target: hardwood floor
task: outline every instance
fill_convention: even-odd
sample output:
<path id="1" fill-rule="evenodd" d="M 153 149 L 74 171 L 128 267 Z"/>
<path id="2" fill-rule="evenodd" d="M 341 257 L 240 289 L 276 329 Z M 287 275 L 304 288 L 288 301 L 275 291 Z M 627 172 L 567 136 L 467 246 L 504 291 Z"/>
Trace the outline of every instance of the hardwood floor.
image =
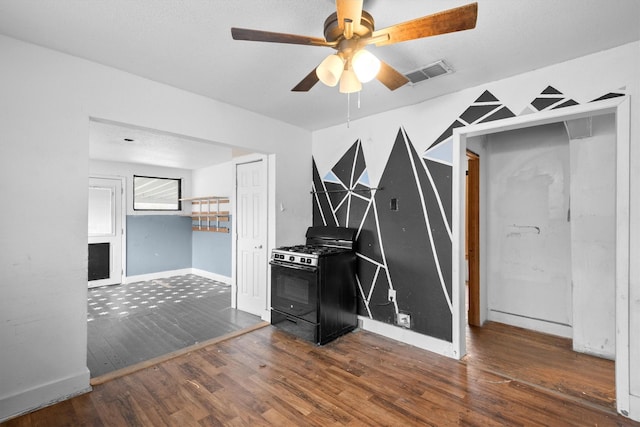
<path id="1" fill-rule="evenodd" d="M 87 364 L 93 378 L 205 341 L 213 339 L 260 323 L 261 319 L 257 316 L 231 308 L 231 286 L 196 275 L 188 274 L 162 279 L 89 289 L 88 295 L 88 345 Z"/>
<path id="2" fill-rule="evenodd" d="M 463 361 L 469 365 L 499 374 L 522 383 L 542 388 L 564 395 L 563 397 L 582 401 L 587 404 L 591 404 L 615 410 L 615 362 L 572 351 L 572 343 L 570 339 L 539 333 L 524 329 L 488 321 L 483 327 L 469 327 L 467 335 L 467 354 Z"/>
<path id="3" fill-rule="evenodd" d="M 519 337 L 539 334 L 516 330 L 512 340 L 501 326 L 490 325 L 470 338 L 473 354 L 464 361 L 456 361 L 364 331 L 350 333 L 322 347 L 299 340 L 270 326 L 198 350 L 95 387 L 92 392 L 7 422 L 2 426 L 51 426 L 82 425 L 107 426 L 224 426 L 295 425 L 323 426 L 424 425 L 444 426 L 452 425 L 501 426 L 560 425 L 627 426 L 640 425 L 614 413 L 609 406 L 600 406 L 595 401 L 578 399 L 575 394 L 565 394 L 565 377 L 589 377 L 594 384 L 603 381 L 600 375 L 592 375 L 592 367 L 582 372 L 566 372 L 565 367 L 574 359 L 563 354 L 568 350 L 545 336 L 523 340 Z M 503 346 L 499 349 L 479 350 L 483 341 Z M 544 386 L 536 385 L 531 379 L 537 375 L 547 379 Z M 536 361 L 542 357 L 549 357 L 544 364 Z M 540 354 L 550 347 L 552 351 L 545 356 Z M 492 354 L 503 354 L 502 358 L 493 359 Z M 584 378 L 572 378 L 580 383 Z"/>

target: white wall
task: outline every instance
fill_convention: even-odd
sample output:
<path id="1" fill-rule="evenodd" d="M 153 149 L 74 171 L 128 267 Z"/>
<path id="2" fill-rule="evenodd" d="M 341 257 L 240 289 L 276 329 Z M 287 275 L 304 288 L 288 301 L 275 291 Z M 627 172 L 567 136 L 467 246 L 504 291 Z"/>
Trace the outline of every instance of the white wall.
<path id="1" fill-rule="evenodd" d="M 487 251 L 484 255 L 487 262 L 488 319 L 549 333 L 571 337 L 572 310 L 571 269 L 569 206 L 569 140 L 562 122 L 557 124 L 493 134 L 488 136 L 486 153 L 481 163 L 487 174 L 487 197 L 484 212 L 487 223 Z"/>
<path id="2" fill-rule="evenodd" d="M 193 197 L 219 196 L 224 197 L 232 197 L 232 185 L 233 171 L 231 162 L 225 162 L 218 164 L 203 168 L 197 169 L 193 171 Z"/>
<path id="3" fill-rule="evenodd" d="M 92 176 L 109 176 L 124 177 L 126 185 L 125 193 L 126 199 L 126 215 L 148 215 L 149 212 L 133 210 L 133 175 L 138 175 L 167 178 L 178 178 L 182 179 L 182 197 L 185 198 L 191 197 L 193 188 L 192 171 L 184 169 L 170 168 L 148 165 L 119 162 L 104 161 L 98 160 L 89 160 L 89 174 Z M 182 212 L 170 212 L 154 211 L 152 215 L 180 215 Z M 183 204 L 183 211 L 190 212 L 190 207 Z"/>
<path id="4" fill-rule="evenodd" d="M 275 213 L 275 244 L 300 237 L 311 222 L 311 203 L 308 195 L 311 170 L 310 132 L 219 102 L 94 63 L 1 36 L 2 65 L 0 72 L 0 151 L 0 192 L 12 207 L 4 210 L 0 240 L 2 294 L 0 305 L 0 420 L 21 412 L 85 390 L 89 387 L 89 373 L 86 367 L 87 190 L 89 121 L 91 117 L 183 135 L 255 151 L 274 153 L 276 157 L 276 200 L 290 208 Z M 46 216 L 40 210 L 23 208 L 34 204 L 47 207 Z"/>
<path id="5" fill-rule="evenodd" d="M 571 234 L 572 238 L 571 263 L 573 286 L 573 304 L 577 309 L 573 313 L 573 346 L 575 350 L 613 359 L 615 355 L 615 246 L 616 220 L 615 216 L 616 158 L 615 119 L 611 115 L 593 117 L 593 136 L 581 139 L 572 139 L 570 143 L 571 156 Z"/>

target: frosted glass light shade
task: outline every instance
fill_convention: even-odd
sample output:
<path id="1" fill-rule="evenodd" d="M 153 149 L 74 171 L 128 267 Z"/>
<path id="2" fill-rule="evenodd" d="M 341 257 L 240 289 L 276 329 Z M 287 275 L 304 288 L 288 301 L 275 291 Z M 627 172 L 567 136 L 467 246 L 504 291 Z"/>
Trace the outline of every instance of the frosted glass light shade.
<path id="1" fill-rule="evenodd" d="M 358 78 L 352 69 L 349 69 L 344 71 L 340 80 L 340 86 L 339 91 L 342 93 L 351 93 L 360 91 L 362 89 L 362 85 Z"/>
<path id="2" fill-rule="evenodd" d="M 360 82 L 365 83 L 370 81 L 377 76 L 380 69 L 381 64 L 380 60 L 368 51 L 363 49 L 362 49 L 353 56 L 352 63 L 352 67 Z"/>
<path id="3" fill-rule="evenodd" d="M 326 85 L 332 87 L 336 85 L 340 79 L 344 69 L 344 61 L 337 54 L 332 54 L 325 58 L 316 69 L 316 74 L 320 81 Z"/>

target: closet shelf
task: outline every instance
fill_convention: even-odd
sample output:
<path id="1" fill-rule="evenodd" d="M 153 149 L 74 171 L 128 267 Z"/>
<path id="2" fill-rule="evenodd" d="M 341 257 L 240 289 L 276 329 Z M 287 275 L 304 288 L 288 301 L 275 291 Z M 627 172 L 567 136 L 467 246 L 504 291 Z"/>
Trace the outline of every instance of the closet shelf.
<path id="1" fill-rule="evenodd" d="M 229 222 L 229 212 L 228 207 L 229 201 L 229 197 L 209 196 L 205 197 L 182 198 L 181 201 L 190 202 L 192 206 L 192 213 L 189 215 L 192 219 L 192 231 L 203 231 L 229 233 L 229 228 L 220 225 L 220 222 Z M 228 210 L 221 210 L 222 204 Z"/>

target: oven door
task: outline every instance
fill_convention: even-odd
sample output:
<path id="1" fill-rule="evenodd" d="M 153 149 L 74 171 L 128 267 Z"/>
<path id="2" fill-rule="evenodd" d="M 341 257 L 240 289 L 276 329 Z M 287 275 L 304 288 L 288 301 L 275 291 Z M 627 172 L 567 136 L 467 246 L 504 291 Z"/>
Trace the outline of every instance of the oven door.
<path id="1" fill-rule="evenodd" d="M 308 321 L 314 323 L 318 323 L 317 313 L 318 297 L 318 276 L 317 267 L 287 264 L 276 261 L 271 261 L 272 286 L 271 299 L 272 308 L 285 314 L 294 316 Z"/>

